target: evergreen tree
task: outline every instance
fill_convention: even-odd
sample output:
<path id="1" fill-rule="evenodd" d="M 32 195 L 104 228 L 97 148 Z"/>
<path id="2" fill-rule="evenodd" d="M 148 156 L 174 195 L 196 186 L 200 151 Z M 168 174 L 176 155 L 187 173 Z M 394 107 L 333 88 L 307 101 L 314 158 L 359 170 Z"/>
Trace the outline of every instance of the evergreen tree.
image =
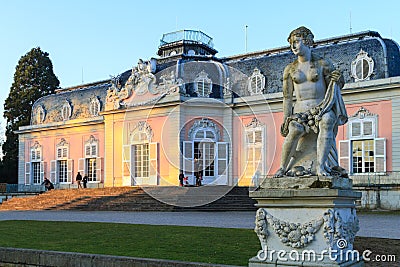
<path id="1" fill-rule="evenodd" d="M 59 87 L 59 81 L 53 71 L 53 66 L 48 53 L 41 50 L 39 46 L 30 50 L 26 55 L 22 56 L 18 63 L 14 76 L 14 80 L 7 98 L 4 105 L 4 116 L 7 120 L 6 131 L 5 130 L 6 140 L 2 145 L 3 153 L 3 157 L 0 168 L 0 176 L 7 177 L 7 183 L 17 183 L 18 167 L 18 135 L 14 133 L 21 126 L 25 126 L 30 124 L 32 104 L 38 99 L 43 96 L 54 93 L 55 89 Z"/>

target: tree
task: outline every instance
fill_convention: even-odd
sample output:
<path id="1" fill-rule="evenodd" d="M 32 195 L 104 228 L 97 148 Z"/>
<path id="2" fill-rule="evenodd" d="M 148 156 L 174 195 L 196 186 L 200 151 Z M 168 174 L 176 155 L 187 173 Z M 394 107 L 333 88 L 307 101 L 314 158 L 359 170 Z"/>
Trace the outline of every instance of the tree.
<path id="1" fill-rule="evenodd" d="M 4 108 L 4 116 L 7 120 L 6 131 L 5 130 L 6 140 L 2 145 L 3 153 L 3 157 L 0 168 L 0 176 L 7 177 L 7 183 L 17 183 L 18 169 L 18 136 L 15 132 L 19 127 L 29 125 L 31 117 L 32 105 L 38 99 L 43 96 L 54 93 L 55 89 L 58 88 L 60 83 L 53 71 L 53 66 L 48 53 L 41 50 L 39 47 L 32 49 L 25 55 L 20 58 L 14 76 L 14 80 L 10 89 L 9 95 L 5 101 Z"/>

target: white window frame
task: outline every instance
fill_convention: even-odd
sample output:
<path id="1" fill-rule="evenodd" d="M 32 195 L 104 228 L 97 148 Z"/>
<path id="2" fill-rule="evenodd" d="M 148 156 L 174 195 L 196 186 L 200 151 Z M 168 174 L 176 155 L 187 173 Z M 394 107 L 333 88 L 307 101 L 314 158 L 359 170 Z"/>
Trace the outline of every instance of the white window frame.
<path id="1" fill-rule="evenodd" d="M 87 175 L 88 179 L 88 183 L 100 183 L 102 180 L 102 159 L 99 155 L 99 140 L 92 135 L 91 135 L 84 145 L 83 153 L 84 157 L 83 158 L 79 158 L 78 163 L 78 171 L 83 175 Z M 91 166 L 89 166 L 90 162 L 92 163 Z M 91 174 L 90 172 L 91 169 Z"/>
<path id="2" fill-rule="evenodd" d="M 370 80 L 370 78 L 373 73 L 374 67 L 374 62 L 372 58 L 367 55 L 369 54 L 362 49 L 361 49 L 359 53 L 357 54 L 356 59 L 352 61 L 351 66 L 351 75 L 354 79 L 355 82 L 361 81 Z M 360 63 L 361 65 L 361 76 L 360 78 L 357 74 L 357 67 Z M 364 73 L 363 65 L 365 61 L 368 66 L 368 70 L 367 73 Z"/>
<path id="3" fill-rule="evenodd" d="M 129 134 L 129 139 L 128 144 L 124 144 L 122 148 L 122 167 L 123 185 L 159 185 L 159 142 L 151 142 L 153 135 L 152 129 L 148 123 L 144 121 L 139 121 L 136 125 L 133 130 Z M 147 145 L 147 159 L 147 166 L 141 166 L 146 167 L 148 176 L 144 177 L 136 177 L 135 171 L 137 162 L 135 162 L 136 150 L 136 146 L 141 146 L 143 145 Z"/>
<path id="4" fill-rule="evenodd" d="M 65 121 L 69 120 L 72 114 L 72 107 L 69 101 L 65 100 L 64 104 L 62 105 L 61 114 L 63 121 Z"/>
<path id="5" fill-rule="evenodd" d="M 43 123 L 45 119 L 46 114 L 43 106 L 41 105 L 39 105 L 36 109 L 35 115 L 36 119 L 36 123 L 39 124 Z"/>
<path id="6" fill-rule="evenodd" d="M 60 142 L 56 145 L 56 160 L 51 161 L 50 170 L 50 174 L 51 174 L 50 178 L 53 183 L 67 184 L 71 184 L 72 183 L 73 171 L 73 160 L 69 158 L 69 144 L 63 137 Z M 64 161 L 66 162 L 66 166 L 65 181 L 60 181 L 60 161 Z"/>
<path id="7" fill-rule="evenodd" d="M 203 184 L 228 185 L 228 168 L 230 155 L 229 154 L 229 143 L 225 142 L 218 142 L 220 139 L 220 131 L 217 125 L 212 121 L 206 118 L 203 118 L 194 122 L 188 133 L 188 141 L 182 141 L 182 169 L 186 178 L 188 176 L 188 183 L 195 186 L 195 179 L 194 175 L 198 166 L 195 162 L 194 144 L 197 142 L 202 143 L 208 142 L 213 144 L 214 154 L 213 158 L 214 164 L 214 176 L 207 177 L 203 171 Z M 203 167 L 205 166 L 207 159 L 203 158 Z M 223 154 L 219 155 L 218 152 L 224 150 Z M 213 136 L 206 134 L 211 132 Z"/>
<path id="8" fill-rule="evenodd" d="M 95 97 L 91 99 L 89 106 L 89 113 L 93 116 L 98 116 L 101 108 L 101 104 L 98 98 L 96 97 Z"/>
<path id="9" fill-rule="evenodd" d="M 377 174 L 386 174 L 386 138 L 378 138 L 378 116 L 369 112 L 366 108 L 361 107 L 349 120 L 347 128 L 348 139 L 339 141 L 339 165 L 347 170 L 352 175 L 368 175 L 372 173 Z M 365 141 L 367 140 L 372 140 L 373 142 L 374 172 L 369 172 L 353 173 L 353 141 Z M 363 155 L 361 167 L 364 171 L 365 167 L 364 156 Z M 362 143 L 362 151 L 364 154 L 364 143 Z"/>
<path id="10" fill-rule="evenodd" d="M 254 69 L 252 74 L 248 79 L 247 86 L 248 92 L 249 90 L 250 95 L 256 95 L 263 94 L 264 88 L 265 90 L 266 79 L 265 77 L 257 67 L 255 68 Z"/>
<path id="11" fill-rule="evenodd" d="M 33 145 L 30 149 L 30 156 L 29 154 L 30 161 L 25 163 L 25 184 L 40 184 L 43 182 L 45 174 L 46 165 L 44 161 L 43 160 L 43 149 L 41 145 L 36 141 L 35 141 Z M 39 165 L 39 167 L 35 173 L 35 170 L 34 165 Z M 34 177 L 36 173 L 37 177 Z"/>
<path id="12" fill-rule="evenodd" d="M 250 123 L 245 126 L 244 133 L 244 139 L 245 161 L 246 159 L 244 174 L 246 179 L 252 179 L 255 173 L 258 171 L 262 174 L 265 174 L 266 166 L 266 150 L 265 152 L 266 144 L 266 126 L 259 121 L 255 116 Z M 255 142 L 256 138 L 256 132 L 260 132 L 261 142 Z M 257 161 L 255 158 L 255 151 L 260 149 L 260 157 Z M 247 168 L 253 168 L 253 172 L 247 175 L 246 176 Z M 252 142 L 248 139 L 249 135 L 253 136 L 252 137 Z M 250 155 L 252 160 L 250 164 L 249 159 Z M 253 163 L 253 166 L 248 165 Z M 257 166 L 254 165 L 258 162 Z"/>
<path id="13" fill-rule="evenodd" d="M 197 75 L 197 76 L 194 80 L 194 91 L 197 95 L 199 97 L 209 97 L 212 92 L 212 80 L 209 78 L 207 73 L 203 70 Z"/>

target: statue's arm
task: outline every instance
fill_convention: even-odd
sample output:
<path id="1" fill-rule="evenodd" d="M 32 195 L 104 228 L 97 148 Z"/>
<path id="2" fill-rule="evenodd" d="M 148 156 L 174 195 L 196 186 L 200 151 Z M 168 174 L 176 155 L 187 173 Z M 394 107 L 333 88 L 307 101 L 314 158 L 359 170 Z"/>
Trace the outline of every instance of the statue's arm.
<path id="1" fill-rule="evenodd" d="M 285 68 L 283 78 L 283 107 L 284 121 L 289 117 L 292 115 L 293 101 L 293 83 L 292 79 L 290 75 L 290 70 L 291 66 L 289 65 Z"/>
<path id="2" fill-rule="evenodd" d="M 326 60 L 322 60 L 323 71 L 324 73 L 325 82 L 328 87 L 328 85 L 330 82 L 332 80 L 337 83 L 340 88 L 343 88 L 345 82 L 344 81 L 343 75 L 342 75 L 340 70 L 339 69 L 335 69 L 332 63 Z"/>
<path id="3" fill-rule="evenodd" d="M 290 75 L 290 70 L 291 66 L 290 65 L 285 68 L 283 78 L 283 123 L 280 130 L 282 136 L 286 137 L 289 131 L 288 126 L 288 118 L 292 115 L 293 105 L 293 82 Z"/>

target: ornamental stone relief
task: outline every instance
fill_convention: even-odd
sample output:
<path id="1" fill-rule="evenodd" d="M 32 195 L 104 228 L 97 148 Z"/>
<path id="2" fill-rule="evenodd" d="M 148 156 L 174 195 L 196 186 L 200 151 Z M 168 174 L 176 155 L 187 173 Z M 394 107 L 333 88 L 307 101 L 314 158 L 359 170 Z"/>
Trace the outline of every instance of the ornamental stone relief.
<path id="1" fill-rule="evenodd" d="M 353 118 L 364 119 L 366 117 L 376 117 L 379 115 L 371 113 L 370 111 L 363 107 L 360 107 L 358 111 L 349 118 Z"/>
<path id="2" fill-rule="evenodd" d="M 195 133 L 200 129 L 208 129 L 206 128 L 213 129 L 211 130 L 215 133 L 216 139 L 216 140 L 220 140 L 220 131 L 218 126 L 212 121 L 206 118 L 203 118 L 200 120 L 195 121 L 193 125 L 190 129 L 188 133 L 188 136 L 189 140 L 193 140 L 194 138 Z"/>
<path id="3" fill-rule="evenodd" d="M 148 61 L 144 61 L 140 59 L 137 66 L 133 67 L 131 74 L 124 86 L 122 87 L 119 76 L 111 79 L 111 85 L 107 91 L 105 111 L 118 109 L 124 106 L 128 107 L 148 105 L 156 102 L 166 95 L 177 92 L 181 93 L 183 85 L 183 80 L 176 78 L 174 71 L 168 72 L 160 72 L 159 83 L 157 83 L 157 77 L 153 74 L 155 71 L 155 62 L 152 60 Z M 149 94 L 154 96 L 140 102 L 135 102 L 133 101 L 125 103 L 124 101 L 131 97 L 133 92 L 138 96 Z"/>
<path id="4" fill-rule="evenodd" d="M 150 125 L 145 121 L 139 121 L 138 123 L 134 125 L 133 129 L 129 131 L 130 140 L 133 140 L 133 136 L 138 132 L 143 132 L 146 134 L 148 143 L 149 142 L 151 142 L 153 137 L 153 131 Z"/>
<path id="5" fill-rule="evenodd" d="M 265 209 L 261 209 L 257 212 L 256 223 L 256 227 L 255 231 L 259 237 L 262 245 L 266 245 L 266 240 L 268 236 L 267 226 L 269 225 L 275 233 L 279 238 L 281 242 L 287 246 L 294 248 L 301 248 L 305 247 L 315 239 L 315 233 L 319 231 L 324 221 L 322 217 L 302 224 L 284 221 L 277 218 L 268 213 Z"/>
<path id="6" fill-rule="evenodd" d="M 315 235 L 322 227 L 324 239 L 331 249 L 338 245 L 337 244 L 338 240 L 346 240 L 347 244 L 353 244 L 355 236 L 359 229 L 359 221 L 353 208 L 347 221 L 343 220 L 338 210 L 329 209 L 320 217 L 303 224 L 285 221 L 277 218 L 268 213 L 265 209 L 261 208 L 257 210 L 254 230 L 258 236 L 263 250 L 267 245 L 267 240 L 270 234 L 268 228 L 276 234 L 284 245 L 294 248 L 304 248 L 314 240 L 315 240 Z"/>
<path id="7" fill-rule="evenodd" d="M 355 209 L 352 209 L 349 217 L 345 222 L 338 211 L 330 209 L 323 215 L 324 223 L 324 236 L 327 242 L 331 248 L 337 245 L 339 240 L 345 240 L 349 244 L 353 244 L 356 234 L 359 230 L 359 220 L 356 214 Z"/>

